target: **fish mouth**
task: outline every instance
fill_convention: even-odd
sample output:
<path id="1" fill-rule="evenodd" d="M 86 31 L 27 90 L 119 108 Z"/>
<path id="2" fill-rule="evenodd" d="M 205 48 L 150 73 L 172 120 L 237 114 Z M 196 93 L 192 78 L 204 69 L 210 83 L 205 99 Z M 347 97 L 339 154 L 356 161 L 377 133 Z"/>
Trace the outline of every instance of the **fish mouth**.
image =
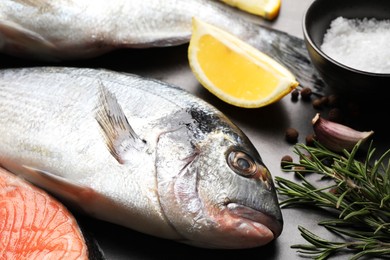
<path id="1" fill-rule="evenodd" d="M 277 238 L 282 233 L 283 225 L 283 220 L 271 215 L 244 205 L 235 203 L 230 203 L 226 205 L 230 213 L 239 217 L 247 219 L 253 222 L 255 226 L 259 224 L 260 224 L 271 230 L 274 236 L 274 238 Z"/>

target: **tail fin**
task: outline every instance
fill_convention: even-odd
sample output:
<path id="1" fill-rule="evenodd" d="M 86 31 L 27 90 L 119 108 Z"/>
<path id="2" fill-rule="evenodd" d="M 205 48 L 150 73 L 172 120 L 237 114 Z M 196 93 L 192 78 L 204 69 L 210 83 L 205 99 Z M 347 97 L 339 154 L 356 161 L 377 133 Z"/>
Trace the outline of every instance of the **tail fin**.
<path id="1" fill-rule="evenodd" d="M 297 37 L 284 32 L 258 25 L 258 31 L 256 36 L 247 40 L 250 44 L 273 58 L 290 69 L 290 70 L 296 77 L 302 87 L 310 87 L 316 89 L 316 92 L 322 92 L 325 85 L 318 73 L 315 69 L 311 61 L 303 39 Z"/>
<path id="2" fill-rule="evenodd" d="M 289 69 L 295 76 L 302 87 L 310 87 L 316 90 L 316 93 L 322 94 L 325 84 L 311 62 L 310 58 L 303 39 L 279 30 L 274 29 L 265 25 L 260 24 L 243 13 L 238 12 L 231 7 L 225 4 L 213 1 L 209 1 L 202 6 L 205 7 L 210 7 L 208 12 L 214 14 L 206 16 L 199 14 L 200 18 L 233 34 L 241 39 L 279 62 Z"/>

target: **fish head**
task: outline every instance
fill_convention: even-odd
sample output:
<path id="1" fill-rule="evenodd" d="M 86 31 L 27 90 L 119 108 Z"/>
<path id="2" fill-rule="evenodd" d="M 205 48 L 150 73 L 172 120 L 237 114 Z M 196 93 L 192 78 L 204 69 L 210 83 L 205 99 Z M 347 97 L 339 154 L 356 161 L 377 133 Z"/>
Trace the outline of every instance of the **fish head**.
<path id="1" fill-rule="evenodd" d="M 169 160 L 159 153 L 157 166 L 158 178 L 158 191 L 162 210 L 168 222 L 181 238 L 180 242 L 200 247 L 229 249 L 250 248 L 261 246 L 270 242 L 281 234 L 283 227 L 283 220 L 274 184 L 271 175 L 254 146 L 239 128 L 222 115 L 215 116 L 203 115 L 201 120 L 195 120 L 195 125 L 171 132 L 161 137 L 161 142 L 170 149 Z"/>

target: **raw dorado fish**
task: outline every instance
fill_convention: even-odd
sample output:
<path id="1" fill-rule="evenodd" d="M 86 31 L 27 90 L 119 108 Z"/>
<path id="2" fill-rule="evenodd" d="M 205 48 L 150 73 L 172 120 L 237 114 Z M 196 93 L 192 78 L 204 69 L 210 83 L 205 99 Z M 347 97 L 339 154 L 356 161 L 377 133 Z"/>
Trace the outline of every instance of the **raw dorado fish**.
<path id="1" fill-rule="evenodd" d="M 247 248 L 261 246 L 270 242 L 281 234 L 283 221 L 271 175 L 254 147 L 242 131 L 212 106 L 179 88 L 158 81 L 146 79 L 134 75 L 102 70 L 55 67 L 35 67 L 37 68 L 9 69 L 0 72 L 0 165 L 56 195 L 62 200 L 92 216 L 148 234 L 201 247 L 216 248 Z"/>
<path id="2" fill-rule="evenodd" d="M 13 174 L 6 171 L 0 168 L 0 259 L 64 259 L 75 260 L 88 259 L 88 249 L 82 233 L 77 222 L 71 213 L 58 201 L 44 191 L 19 178 Z"/>
<path id="3" fill-rule="evenodd" d="M 313 86 L 322 83 L 309 59 L 303 40 L 285 33 L 260 26 L 239 15 L 239 11 L 219 1 L 205 0 L 99 0 L 58 0 L 54 1 L 46 0 L 0 0 L 0 48 L 3 52 L 23 57 L 30 57 L 49 60 L 63 60 L 89 58 L 97 56 L 115 49 L 124 48 L 140 48 L 178 45 L 189 42 L 191 31 L 191 21 L 194 16 L 228 31 L 277 60 L 289 68 L 296 77 L 302 86 Z"/>

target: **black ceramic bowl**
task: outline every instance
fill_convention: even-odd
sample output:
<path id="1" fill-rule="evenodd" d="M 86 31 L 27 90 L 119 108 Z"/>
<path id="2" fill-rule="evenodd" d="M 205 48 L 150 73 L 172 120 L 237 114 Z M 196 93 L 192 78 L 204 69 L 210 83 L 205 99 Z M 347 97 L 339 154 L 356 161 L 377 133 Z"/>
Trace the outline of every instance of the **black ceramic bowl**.
<path id="1" fill-rule="evenodd" d="M 321 50 L 324 36 L 330 26 L 331 21 L 341 16 L 345 18 L 352 19 L 375 18 L 381 20 L 385 20 L 390 19 L 390 0 L 315 0 L 306 11 L 303 17 L 303 33 L 305 42 L 311 59 L 314 66 L 327 85 L 337 92 L 362 97 L 382 97 L 390 93 L 390 74 L 375 73 L 359 70 L 345 65 L 331 58 Z M 390 38 L 388 47 L 390 49 Z"/>

